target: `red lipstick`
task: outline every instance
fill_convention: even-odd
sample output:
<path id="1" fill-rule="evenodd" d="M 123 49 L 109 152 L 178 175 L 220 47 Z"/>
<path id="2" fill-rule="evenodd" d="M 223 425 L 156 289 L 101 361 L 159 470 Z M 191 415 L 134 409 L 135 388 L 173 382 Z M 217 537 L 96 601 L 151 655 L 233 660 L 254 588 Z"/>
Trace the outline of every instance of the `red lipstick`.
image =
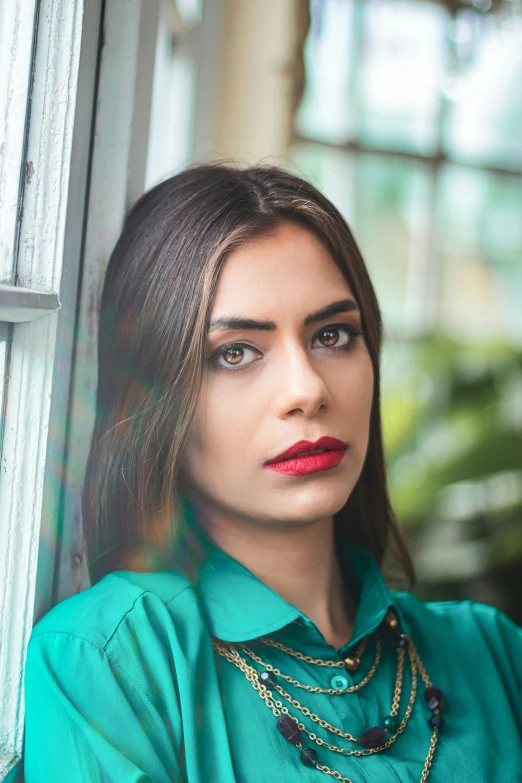
<path id="1" fill-rule="evenodd" d="M 332 469 L 340 463 L 348 447 L 346 443 L 335 438 L 325 436 L 318 439 L 315 443 L 305 440 L 299 441 L 275 457 L 265 462 L 263 466 L 273 470 L 290 475 L 302 475 Z M 325 450 L 324 452 L 316 454 L 308 454 L 310 451 Z"/>

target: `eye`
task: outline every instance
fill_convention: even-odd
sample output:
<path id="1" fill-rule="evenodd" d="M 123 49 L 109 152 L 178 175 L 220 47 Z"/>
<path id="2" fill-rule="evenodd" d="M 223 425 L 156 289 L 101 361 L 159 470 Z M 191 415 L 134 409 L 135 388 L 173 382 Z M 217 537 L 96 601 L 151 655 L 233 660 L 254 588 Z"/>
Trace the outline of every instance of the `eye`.
<path id="1" fill-rule="evenodd" d="M 326 345 L 325 348 L 331 348 L 334 350 L 342 349 L 347 350 L 351 350 L 354 346 L 355 338 L 363 333 L 352 325 L 342 324 L 337 324 L 323 328 L 318 334 L 318 336 L 325 335 L 333 335 L 333 338 L 328 337 L 327 339 L 333 339 L 333 344 Z M 345 332 L 348 336 L 341 345 L 337 344 L 339 340 L 338 332 Z"/>
<path id="2" fill-rule="evenodd" d="M 228 343 L 218 348 L 206 361 L 210 367 L 219 371 L 236 372 L 246 368 L 255 362 L 240 363 L 247 352 L 262 354 L 259 350 L 245 343 Z M 362 331 L 350 324 L 335 324 L 323 328 L 315 335 L 313 342 L 322 335 L 327 335 L 327 340 L 333 341 L 333 344 L 320 346 L 324 351 L 329 352 L 343 351 L 347 353 L 354 349 L 357 337 L 362 335 Z M 338 334 L 344 332 L 345 336 L 340 345 Z M 221 364 L 219 360 L 223 358 L 226 364 Z"/>
<path id="3" fill-rule="evenodd" d="M 261 353 L 245 343 L 229 343 L 218 348 L 207 361 L 218 369 L 227 371 L 232 370 L 236 367 L 242 369 L 252 363 L 244 364 L 240 364 L 241 359 L 245 356 L 245 352 Z M 222 358 L 227 359 L 227 367 L 222 364 L 218 364 L 218 360 Z"/>

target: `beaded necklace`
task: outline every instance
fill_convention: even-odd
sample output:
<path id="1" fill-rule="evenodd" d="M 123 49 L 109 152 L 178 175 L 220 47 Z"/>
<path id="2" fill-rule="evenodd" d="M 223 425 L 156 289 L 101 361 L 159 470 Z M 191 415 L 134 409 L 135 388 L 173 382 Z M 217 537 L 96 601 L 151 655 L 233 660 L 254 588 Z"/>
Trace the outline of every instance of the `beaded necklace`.
<path id="1" fill-rule="evenodd" d="M 318 755 L 314 748 L 302 746 L 302 733 L 306 734 L 309 740 L 345 756 L 365 756 L 384 751 L 393 744 L 406 727 L 414 705 L 417 689 L 417 677 L 419 673 L 425 685 L 424 696 L 427 706 L 432 713 L 428 721 L 432 734 L 427 756 L 419 783 L 424 783 L 428 776 L 437 744 L 439 731 L 445 726 L 441 713 L 444 706 L 443 693 L 431 683 L 411 637 L 402 632 L 395 610 L 390 609 L 378 630 L 361 640 L 353 656 L 340 661 L 327 661 L 310 657 L 266 637 L 261 637 L 257 640 L 268 646 L 276 647 L 285 653 L 308 663 L 323 667 L 340 668 L 350 672 L 357 671 L 363 653 L 370 637 L 374 638 L 376 650 L 372 665 L 366 676 L 357 684 L 347 688 L 348 681 L 341 675 L 332 678 L 332 688 L 320 688 L 304 684 L 267 663 L 244 643 L 232 644 L 212 636 L 212 644 L 215 651 L 242 671 L 246 678 L 278 719 L 277 728 L 288 742 L 300 750 L 300 759 L 305 766 L 314 767 L 320 771 L 346 783 L 353 783 L 351 779 L 343 776 L 340 772 L 318 762 Z M 320 718 L 288 693 L 278 681 L 281 679 L 309 692 L 341 695 L 360 690 L 370 682 L 380 662 L 382 648 L 381 631 L 387 636 L 397 652 L 397 675 L 390 713 L 383 720 L 384 729 L 378 726 L 369 727 L 359 738 L 344 732 Z M 305 716 L 337 736 L 362 746 L 364 749 L 334 746 L 307 729 L 299 719 L 290 714 L 289 709 L 274 695 L 274 690 Z M 406 651 L 408 656 L 411 669 L 412 685 L 409 701 L 402 720 L 398 717 Z M 238 648 L 265 669 L 260 671 L 249 664 L 240 654 Z"/>

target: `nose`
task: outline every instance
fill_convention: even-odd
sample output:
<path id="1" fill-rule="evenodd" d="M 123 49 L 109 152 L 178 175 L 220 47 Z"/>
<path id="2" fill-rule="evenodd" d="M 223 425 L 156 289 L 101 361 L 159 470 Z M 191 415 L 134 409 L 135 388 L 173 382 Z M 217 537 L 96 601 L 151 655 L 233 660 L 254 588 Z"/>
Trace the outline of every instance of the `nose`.
<path id="1" fill-rule="evenodd" d="M 279 415 L 284 416 L 295 410 L 300 409 L 308 416 L 314 416 L 320 408 L 328 402 L 329 394 L 327 384 L 305 349 L 300 346 L 293 345 L 282 352 L 280 363 L 276 371 L 277 404 Z"/>

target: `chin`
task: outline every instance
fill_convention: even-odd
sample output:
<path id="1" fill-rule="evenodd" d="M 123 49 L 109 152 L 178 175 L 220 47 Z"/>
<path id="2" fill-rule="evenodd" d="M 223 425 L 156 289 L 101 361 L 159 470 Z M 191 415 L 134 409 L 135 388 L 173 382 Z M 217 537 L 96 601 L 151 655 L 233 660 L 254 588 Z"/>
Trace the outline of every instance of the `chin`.
<path id="1" fill-rule="evenodd" d="M 345 481 L 339 483 L 339 488 L 333 488 L 331 484 L 326 488 L 320 486 L 303 488 L 293 493 L 291 501 L 284 499 L 282 503 L 280 515 L 272 514 L 282 519 L 287 517 L 290 510 L 292 520 L 310 523 L 329 517 L 338 512 L 346 503 L 350 495 L 352 487 L 347 491 Z"/>

